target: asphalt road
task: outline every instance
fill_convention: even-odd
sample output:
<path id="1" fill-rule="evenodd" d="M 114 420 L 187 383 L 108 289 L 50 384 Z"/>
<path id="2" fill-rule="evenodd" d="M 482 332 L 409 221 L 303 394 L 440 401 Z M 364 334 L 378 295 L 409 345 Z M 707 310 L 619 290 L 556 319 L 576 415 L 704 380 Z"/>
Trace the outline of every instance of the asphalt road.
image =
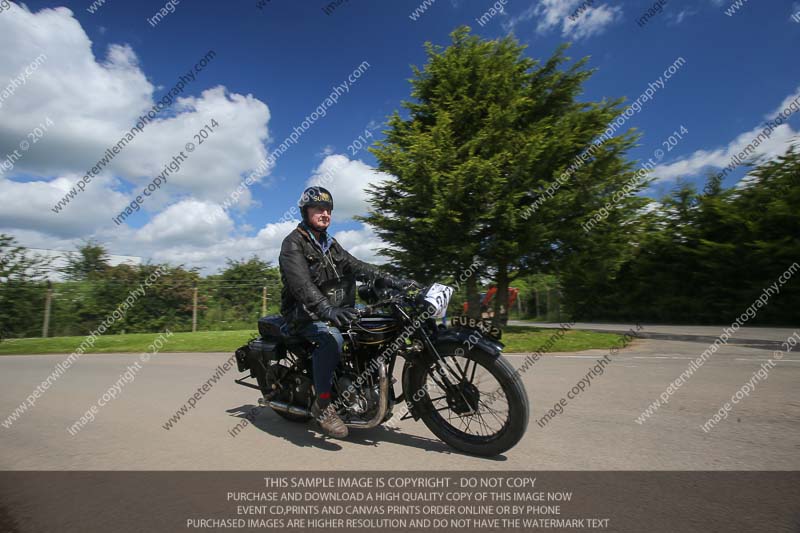
<path id="1" fill-rule="evenodd" d="M 705 326 L 649 324 L 591 323 L 578 322 L 571 326 L 576 329 L 603 332 L 611 332 L 624 333 L 632 329 L 637 330 L 638 337 L 665 340 L 678 340 L 711 343 L 726 330 L 733 331 L 734 335 L 729 339 L 728 343 L 767 349 L 779 349 L 782 342 L 792 335 L 794 329 L 778 327 L 756 327 L 746 326 L 734 329 L 729 325 Z M 564 327 L 560 324 L 511 320 L 508 324 L 513 325 L 555 329 Z"/>
<path id="2" fill-rule="evenodd" d="M 132 382 L 123 386 L 118 398 L 99 410 L 96 419 L 73 436 L 67 430 L 138 358 L 136 354 L 85 355 L 40 398 L 37 404 L 8 428 L 0 426 L 0 470 L 485 470 L 799 470 L 800 464 L 800 351 L 788 354 L 750 394 L 734 407 L 730 417 L 706 434 L 700 427 L 771 357 L 773 352 L 746 346 L 724 346 L 647 421 L 637 425 L 636 418 L 706 347 L 706 343 L 641 339 L 619 353 L 583 394 L 568 403 L 563 413 L 541 428 L 535 421 L 574 386 L 607 351 L 546 355 L 523 376 L 534 409 L 527 434 L 518 446 L 494 460 L 460 454 L 439 441 L 421 422 L 404 421 L 395 429 L 353 430 L 348 441 L 324 439 L 312 425 L 286 422 L 269 410 L 259 410 L 253 422 L 234 437 L 228 432 L 255 406 L 258 392 L 234 384 L 235 368 L 221 378 L 175 426 L 167 430 L 162 426 L 215 371 L 230 354 L 159 354 L 143 365 Z M 6 418 L 64 356 L 0 356 L 0 422 Z M 513 365 L 521 366 L 525 355 L 508 355 Z"/>

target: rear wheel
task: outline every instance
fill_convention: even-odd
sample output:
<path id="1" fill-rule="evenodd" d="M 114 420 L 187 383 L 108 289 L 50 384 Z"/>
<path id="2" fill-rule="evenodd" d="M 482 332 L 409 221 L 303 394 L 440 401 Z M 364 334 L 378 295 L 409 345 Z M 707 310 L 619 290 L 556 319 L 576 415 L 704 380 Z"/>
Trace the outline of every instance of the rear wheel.
<path id="1" fill-rule="evenodd" d="M 458 450 L 481 456 L 493 456 L 501 454 L 515 446 L 523 436 L 527 428 L 530 410 L 528 397 L 523 384 L 510 364 L 502 358 L 474 348 L 466 353 L 459 344 L 449 343 L 436 347 L 450 370 L 440 375 L 434 365 L 417 364 L 411 382 L 412 390 L 406 392 L 408 398 L 415 397 L 420 398 L 416 403 L 424 423 L 440 439 Z"/>

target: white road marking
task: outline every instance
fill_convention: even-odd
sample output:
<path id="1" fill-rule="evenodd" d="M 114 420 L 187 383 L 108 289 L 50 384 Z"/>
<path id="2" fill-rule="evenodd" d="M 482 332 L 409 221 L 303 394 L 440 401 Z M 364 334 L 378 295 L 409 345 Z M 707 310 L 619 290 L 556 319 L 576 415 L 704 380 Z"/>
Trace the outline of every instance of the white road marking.
<path id="1" fill-rule="evenodd" d="M 800 363 L 800 360 L 786 359 L 774 360 L 776 359 L 766 359 L 744 358 L 738 358 L 735 360 L 740 361 L 751 361 L 749 362 L 757 361 L 761 361 L 765 362 L 772 361 L 775 363 L 786 362 Z"/>
<path id="2" fill-rule="evenodd" d="M 568 355 L 548 354 L 544 354 L 549 358 L 568 358 L 589 359 L 593 359 L 602 358 L 602 355 L 597 355 L 593 356 L 587 355 Z M 532 354 L 518 353 L 510 353 L 508 354 L 503 354 L 504 356 L 509 357 L 526 357 Z"/>
<path id="3" fill-rule="evenodd" d="M 660 359 L 683 360 L 694 360 L 698 358 L 694 357 L 662 356 L 636 356 L 618 355 L 612 357 L 616 360 L 642 359 L 647 360 Z M 560 355 L 552 353 L 544 355 L 548 358 L 564 358 L 587 359 L 595 359 L 602 358 L 602 355 Z M 771 359 L 750 358 L 736 358 L 735 361 L 762 362 L 766 362 Z M 508 353 L 503 355 L 507 357 L 527 357 L 532 354 L 520 353 Z M 783 362 L 800 363 L 800 360 L 789 359 L 776 360 L 772 359 L 775 363 Z"/>
<path id="4" fill-rule="evenodd" d="M 692 360 L 696 358 L 692 357 L 688 357 L 668 356 L 635 356 L 632 358 L 637 359 L 669 359 L 688 360 Z"/>

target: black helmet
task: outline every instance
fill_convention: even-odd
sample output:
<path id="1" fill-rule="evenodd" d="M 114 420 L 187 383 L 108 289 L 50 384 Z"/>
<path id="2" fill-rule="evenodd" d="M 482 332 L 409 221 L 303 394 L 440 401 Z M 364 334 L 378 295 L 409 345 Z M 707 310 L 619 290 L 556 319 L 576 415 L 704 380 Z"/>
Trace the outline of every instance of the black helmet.
<path id="1" fill-rule="evenodd" d="M 298 207 L 300 208 L 304 221 L 306 218 L 306 208 L 310 206 L 320 206 L 325 207 L 332 211 L 334 206 L 331 193 L 326 189 L 320 186 L 313 186 L 306 189 L 301 196 L 298 202 Z"/>

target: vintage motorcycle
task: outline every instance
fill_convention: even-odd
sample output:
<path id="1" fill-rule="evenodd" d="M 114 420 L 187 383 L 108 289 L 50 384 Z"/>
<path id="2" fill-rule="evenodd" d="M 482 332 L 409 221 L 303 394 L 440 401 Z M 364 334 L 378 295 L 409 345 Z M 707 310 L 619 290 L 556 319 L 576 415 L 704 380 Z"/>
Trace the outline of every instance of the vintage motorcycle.
<path id="1" fill-rule="evenodd" d="M 437 283 L 421 289 L 398 291 L 366 283 L 357 289 L 366 306 L 358 310 L 359 318 L 342 332 L 345 341 L 340 363 L 334 375 L 332 402 L 348 428 L 372 428 L 392 420 L 421 419 L 436 436 L 453 448 L 478 456 L 495 456 L 509 450 L 518 443 L 526 431 L 529 417 L 529 400 L 522 381 L 502 355 L 501 332 L 483 321 L 454 317 L 449 328 L 438 323 L 445 314 L 453 289 Z M 236 351 L 238 370 L 250 374 L 235 382 L 261 391 L 260 403 L 290 421 L 305 422 L 311 419 L 311 407 L 314 397 L 312 358 L 314 344 L 303 338 L 290 335 L 286 323 L 279 314 L 260 319 L 258 325 L 260 336 Z M 395 366 L 399 372 L 398 357 L 403 357 L 400 394 L 395 393 Z M 393 406 L 406 402 L 402 414 L 392 415 Z"/>

